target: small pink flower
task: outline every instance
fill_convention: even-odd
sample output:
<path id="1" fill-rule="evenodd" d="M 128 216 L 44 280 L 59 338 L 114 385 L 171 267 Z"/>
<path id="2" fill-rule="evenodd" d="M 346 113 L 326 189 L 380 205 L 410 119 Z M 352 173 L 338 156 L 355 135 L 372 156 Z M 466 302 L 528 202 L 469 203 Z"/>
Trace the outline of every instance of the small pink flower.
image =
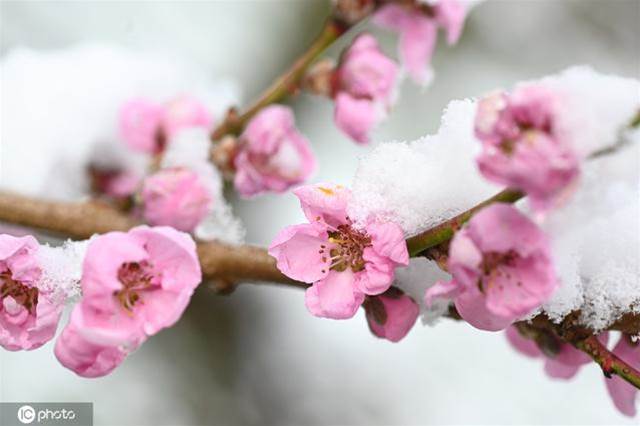
<path id="1" fill-rule="evenodd" d="M 579 174 L 580 158 L 558 134 L 555 128 L 557 106 L 560 101 L 556 94 L 541 86 L 521 86 L 511 94 L 498 93 L 485 98 L 479 102 L 475 125 L 475 133 L 482 143 L 483 149 L 477 160 L 480 171 L 488 180 L 522 190 L 528 194 L 532 207 L 536 210 L 544 210 L 558 203 L 568 193 Z"/>
<path id="2" fill-rule="evenodd" d="M 182 129 L 194 127 L 210 128 L 213 121 L 212 116 L 204 105 L 194 98 L 187 96 L 180 96 L 163 105 L 159 105 L 144 99 L 135 99 L 128 102 L 123 106 L 120 112 L 120 132 L 121 136 L 130 148 L 136 151 L 151 154 L 162 152 L 166 145 L 173 136 Z"/>
<path id="3" fill-rule="evenodd" d="M 120 132 L 121 136 L 130 148 L 136 151 L 151 154 L 159 152 L 161 148 L 158 141 L 160 137 L 160 126 L 162 118 L 162 107 L 146 100 L 142 99 L 135 99 L 126 103 L 122 108 L 120 112 Z"/>
<path id="4" fill-rule="evenodd" d="M 496 203 L 483 209 L 472 218 L 466 227 L 456 233 L 450 245 L 448 267 L 454 278 L 449 282 L 440 282 L 426 291 L 425 300 L 428 306 L 436 298 L 453 298 L 458 312 L 470 324 L 480 329 L 495 331 L 503 329 L 517 319 L 529 313 L 550 298 L 557 286 L 557 282 L 547 237 L 535 224 L 511 205 Z"/>
<path id="5" fill-rule="evenodd" d="M 436 5 L 430 8 L 428 12 L 424 11 L 425 6 L 403 5 L 391 3 L 382 6 L 373 19 L 376 24 L 382 27 L 398 33 L 400 37 L 399 46 L 399 55 L 403 64 L 415 82 L 424 85 L 428 84 L 432 77 L 430 63 L 436 43 L 438 26 L 447 31 L 447 43 L 454 44 L 459 39 L 465 18 L 465 9 L 458 0 L 440 0 Z"/>
<path id="6" fill-rule="evenodd" d="M 337 126 L 354 140 L 360 143 L 366 143 L 370 140 L 368 134 L 377 123 L 384 117 L 394 101 L 394 95 L 398 71 L 398 67 L 396 63 L 383 54 L 375 38 L 369 34 L 360 34 L 352 43 L 343 55 L 335 75 L 335 98 L 336 106 L 334 115 Z"/>
<path id="7" fill-rule="evenodd" d="M 143 206 L 143 214 L 148 223 L 152 225 L 171 226 L 181 231 L 190 232 L 202 221 L 209 211 L 212 201 L 210 193 L 196 173 L 184 168 L 171 168 L 164 169 L 145 179 L 142 192 Z"/>
<path id="8" fill-rule="evenodd" d="M 176 323 L 188 304 L 195 288 L 202 278 L 194 241 L 188 235 L 167 227 L 155 227 L 139 226 L 126 233 L 112 232 L 97 237 L 90 242 L 83 265 L 82 286 L 83 298 L 74 308 L 69 325 L 65 329 L 56 345 L 56 355 L 63 365 L 81 375 L 93 377 L 106 374 L 118 365 L 127 353 L 136 348 L 148 337 Z"/>
<path id="9" fill-rule="evenodd" d="M 344 319 L 352 317 L 364 300 L 365 295 L 378 295 L 388 290 L 393 280 L 396 267 L 408 264 L 408 253 L 401 228 L 393 223 L 370 222 L 364 229 L 356 229 L 345 213 L 351 191 L 338 185 L 318 184 L 298 188 L 293 192 L 300 200 L 304 213 L 310 223 L 287 227 L 276 236 L 269 249 L 270 255 L 276 258 L 278 268 L 290 278 L 313 284 L 306 292 L 306 306 L 313 315 L 336 319 Z"/>
<path id="10" fill-rule="evenodd" d="M 627 416 L 634 417 L 637 412 L 636 405 L 638 390 L 634 387 L 615 374 L 610 379 L 604 378 L 609 394 L 618 410 Z M 620 358 L 636 369 L 640 369 L 640 346 L 637 342 L 632 344 L 627 336 L 622 335 L 620 339 L 614 348 L 613 353 Z"/>
<path id="11" fill-rule="evenodd" d="M 36 240 L 32 236 L 16 237 L 0 234 L 0 346 L 12 351 L 36 349 L 53 338 L 59 321 L 63 304 L 55 302 L 50 295 L 37 286 L 42 273 L 35 256 L 39 246 Z"/>
<path id="12" fill-rule="evenodd" d="M 241 136 L 239 151 L 234 160 L 234 166 L 236 170 L 234 181 L 235 188 L 243 197 L 249 197 L 267 191 L 283 192 L 292 186 L 300 183 L 307 179 L 316 167 L 316 161 L 308 142 L 304 136 L 299 133 L 294 124 L 294 116 L 290 108 L 279 105 L 273 105 L 263 109 L 251 120 Z"/>
<path id="13" fill-rule="evenodd" d="M 392 342 L 397 342 L 404 338 L 416 322 L 419 312 L 419 308 L 412 298 L 403 293 L 401 290 L 392 287 L 386 292 L 378 296 L 371 296 L 368 301 L 364 304 L 368 323 L 371 330 L 378 337 L 387 339 Z"/>
<path id="14" fill-rule="evenodd" d="M 181 96 L 173 99 L 164 105 L 162 117 L 162 128 L 167 139 L 171 139 L 174 135 L 182 129 L 196 127 L 208 129 L 212 126 L 213 118 L 206 106 L 193 97 L 187 96 Z"/>

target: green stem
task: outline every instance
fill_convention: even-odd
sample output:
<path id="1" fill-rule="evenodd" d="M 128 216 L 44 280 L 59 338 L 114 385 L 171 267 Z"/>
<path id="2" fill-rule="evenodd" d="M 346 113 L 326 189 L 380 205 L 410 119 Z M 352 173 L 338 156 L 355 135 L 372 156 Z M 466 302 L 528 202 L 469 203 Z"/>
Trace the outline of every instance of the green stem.
<path id="1" fill-rule="evenodd" d="M 602 344 L 598 340 L 595 336 L 591 336 L 574 344 L 576 347 L 590 356 L 594 361 L 598 363 L 607 377 L 610 378 L 612 374 L 616 374 L 623 379 L 636 388 L 640 390 L 640 372 L 629 365 L 624 361 L 611 352 Z"/>
<path id="2" fill-rule="evenodd" d="M 279 102 L 291 94 L 295 92 L 310 65 L 347 30 L 348 26 L 333 19 L 328 19 L 321 32 L 305 52 L 280 76 L 247 108 L 245 112 L 238 116 L 229 115 L 214 131 L 211 137 L 214 141 L 221 139 L 225 135 L 232 134 L 236 135 L 240 134 L 248 121 L 263 108 L 271 104 Z"/>
<path id="3" fill-rule="evenodd" d="M 454 233 L 477 212 L 488 205 L 498 202 L 513 203 L 525 196 L 523 192 L 513 189 L 508 188 L 451 219 L 410 238 L 406 241 L 409 253 L 413 257 L 430 248 L 434 247 L 451 239 Z"/>

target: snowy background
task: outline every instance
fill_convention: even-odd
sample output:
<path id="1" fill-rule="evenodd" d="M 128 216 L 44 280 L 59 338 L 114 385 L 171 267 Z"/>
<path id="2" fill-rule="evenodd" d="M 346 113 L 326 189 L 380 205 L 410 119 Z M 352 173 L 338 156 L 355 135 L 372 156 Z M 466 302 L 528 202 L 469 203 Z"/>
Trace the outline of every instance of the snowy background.
<path id="1" fill-rule="evenodd" d="M 352 321 L 317 320 L 306 312 L 301 291 L 270 286 L 246 285 L 228 297 L 219 297 L 202 287 L 179 324 L 151 339 L 108 378 L 84 380 L 60 366 L 52 355 L 52 343 L 30 353 L 0 352 L 0 401 L 92 401 L 97 425 L 260 424 L 638 424 L 618 414 L 609 401 L 597 366 L 586 366 L 572 382 L 551 381 L 542 373 L 542 364 L 513 353 L 502 334 L 481 332 L 463 324 L 444 321 L 432 329 L 418 325 L 400 345 L 372 338 L 362 312 Z M 115 143 L 115 107 L 131 93 L 162 97 L 186 90 L 205 97 L 216 112 L 235 99 L 250 99 L 302 50 L 320 28 L 327 9 L 326 1 L 202 2 L 62 2 L 1 2 L 0 51 L 2 55 L 0 185 L 32 193 L 74 198 L 84 190 L 78 183 L 78 159 L 95 155 L 96 146 Z M 437 130 L 442 110 L 449 100 L 479 95 L 496 88 L 559 71 L 573 64 L 589 64 L 599 71 L 640 78 L 640 3 L 633 1 L 490 1 L 473 9 L 459 45 L 450 49 L 441 44 L 434 58 L 435 82 L 425 92 L 406 82 L 392 116 L 375 135 L 374 141 L 413 140 Z M 324 100 L 303 95 L 294 101 L 299 129 L 309 137 L 321 164 L 317 179 L 350 184 L 359 158 L 369 150 L 347 141 L 331 124 L 332 106 Z M 303 220 L 295 197 L 288 195 L 263 197 L 249 201 L 234 200 L 234 209 L 246 224 L 248 242 L 267 244 L 280 227 Z M 395 53 L 395 37 L 379 32 L 386 52 Z"/>

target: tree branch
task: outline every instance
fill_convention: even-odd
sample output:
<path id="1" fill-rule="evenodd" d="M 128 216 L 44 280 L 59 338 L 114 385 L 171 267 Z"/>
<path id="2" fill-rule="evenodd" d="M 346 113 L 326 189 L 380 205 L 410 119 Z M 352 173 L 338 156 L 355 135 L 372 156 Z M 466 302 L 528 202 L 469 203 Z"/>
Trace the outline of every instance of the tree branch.
<path id="1" fill-rule="evenodd" d="M 229 134 L 236 135 L 240 134 L 248 121 L 263 108 L 268 105 L 279 102 L 289 95 L 294 93 L 310 65 L 335 41 L 350 28 L 350 25 L 330 17 L 324 25 L 320 33 L 305 52 L 295 60 L 293 64 L 282 74 L 247 108 L 245 112 L 239 115 L 232 109 L 225 119 L 213 132 L 211 136 L 212 140 L 216 141 Z"/>
<path id="2" fill-rule="evenodd" d="M 631 366 L 611 352 L 602 344 L 598 340 L 595 336 L 591 336 L 574 344 L 576 347 L 590 356 L 594 361 L 600 365 L 606 377 L 610 379 L 612 374 L 616 374 L 623 379 L 636 388 L 640 390 L 640 372 Z"/>
<path id="3" fill-rule="evenodd" d="M 35 199 L 15 194 L 0 191 L 0 221 L 43 230 L 47 232 L 77 239 L 86 239 L 96 234 L 114 231 L 125 231 L 141 223 L 136 220 L 105 204 L 96 201 L 84 202 L 65 202 Z M 263 248 L 248 245 L 238 246 L 216 242 L 199 242 L 197 248 L 204 279 L 219 280 L 229 283 L 240 281 L 263 281 L 298 286 L 307 286 L 292 280 L 285 276 L 276 268 L 275 261 Z"/>

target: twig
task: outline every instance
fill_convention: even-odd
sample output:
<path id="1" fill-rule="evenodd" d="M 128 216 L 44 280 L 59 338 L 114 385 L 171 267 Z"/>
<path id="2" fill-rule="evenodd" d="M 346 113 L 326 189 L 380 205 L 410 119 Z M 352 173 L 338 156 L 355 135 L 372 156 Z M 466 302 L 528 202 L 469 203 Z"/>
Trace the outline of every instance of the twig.
<path id="1" fill-rule="evenodd" d="M 238 135 L 250 119 L 265 106 L 281 101 L 290 94 L 294 93 L 308 68 L 327 48 L 345 32 L 350 26 L 333 18 L 329 18 L 324 25 L 320 33 L 305 52 L 281 75 L 240 115 L 232 109 L 225 119 L 213 132 L 211 138 L 216 141 L 229 134 Z"/>
<path id="2" fill-rule="evenodd" d="M 615 374 L 623 379 L 636 388 L 640 390 L 640 372 L 631 366 L 611 352 L 602 344 L 598 340 L 595 336 L 591 336 L 574 344 L 576 347 L 590 356 L 593 360 L 599 364 L 603 372 L 607 378 L 611 378 L 611 374 Z"/>

